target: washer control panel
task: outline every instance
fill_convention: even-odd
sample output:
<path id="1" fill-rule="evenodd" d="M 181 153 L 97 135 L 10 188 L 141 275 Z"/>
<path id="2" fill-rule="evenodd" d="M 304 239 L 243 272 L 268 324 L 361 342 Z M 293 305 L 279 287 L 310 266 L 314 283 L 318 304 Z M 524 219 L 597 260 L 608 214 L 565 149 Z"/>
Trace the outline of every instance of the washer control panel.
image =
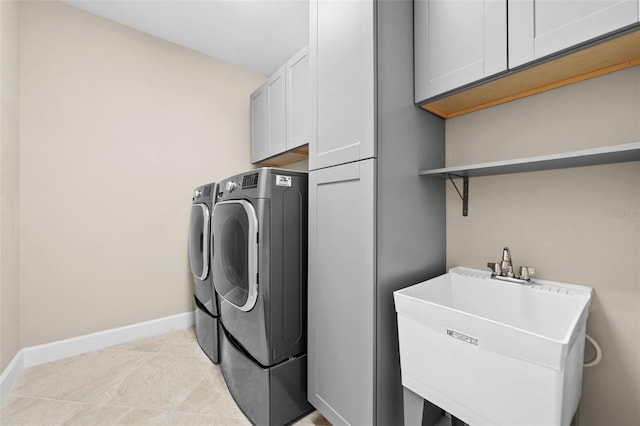
<path id="1" fill-rule="evenodd" d="M 233 193 L 237 193 L 248 189 L 257 188 L 259 180 L 259 173 L 256 172 L 235 176 L 221 182 L 219 188 L 216 199 L 217 201 L 229 196 Z"/>
<path id="2" fill-rule="evenodd" d="M 209 184 L 198 187 L 193 191 L 193 195 L 192 199 L 194 202 L 199 200 L 203 198 L 210 199 L 211 199 L 212 195 L 212 193 L 215 189 L 215 183 L 211 184 Z"/>

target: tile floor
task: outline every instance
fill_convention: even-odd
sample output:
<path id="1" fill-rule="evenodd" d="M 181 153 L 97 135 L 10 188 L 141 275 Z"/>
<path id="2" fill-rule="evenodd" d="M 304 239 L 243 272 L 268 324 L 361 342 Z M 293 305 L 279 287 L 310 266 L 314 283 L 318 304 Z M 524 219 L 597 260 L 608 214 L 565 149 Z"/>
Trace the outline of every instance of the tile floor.
<path id="1" fill-rule="evenodd" d="M 201 351 L 192 328 L 68 358 L 32 367 L 24 371 L 3 403 L 0 412 L 0 425 L 247 425 L 251 424 L 238 408 L 227 389 L 219 367 L 213 364 Z M 316 411 L 296 423 L 296 425 L 317 425 L 330 426 L 329 422 Z"/>

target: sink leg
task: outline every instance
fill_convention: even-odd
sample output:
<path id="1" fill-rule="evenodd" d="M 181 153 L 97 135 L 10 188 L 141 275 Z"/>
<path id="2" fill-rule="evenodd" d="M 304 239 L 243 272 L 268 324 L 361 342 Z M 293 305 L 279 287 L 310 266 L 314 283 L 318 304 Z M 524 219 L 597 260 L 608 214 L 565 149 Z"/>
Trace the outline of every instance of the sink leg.
<path id="1" fill-rule="evenodd" d="M 403 387 L 404 409 L 404 426 L 433 426 L 440 420 L 444 413 L 442 409 L 424 399 L 419 395 L 406 388 Z"/>
<path id="2" fill-rule="evenodd" d="M 444 415 L 446 413 L 441 408 L 433 404 L 429 400 L 424 400 L 423 415 L 422 426 L 434 426 L 438 424 Z"/>
<path id="3" fill-rule="evenodd" d="M 404 421 L 404 426 L 421 426 L 422 422 L 423 409 L 423 405 L 424 399 L 410 390 L 403 386 Z"/>

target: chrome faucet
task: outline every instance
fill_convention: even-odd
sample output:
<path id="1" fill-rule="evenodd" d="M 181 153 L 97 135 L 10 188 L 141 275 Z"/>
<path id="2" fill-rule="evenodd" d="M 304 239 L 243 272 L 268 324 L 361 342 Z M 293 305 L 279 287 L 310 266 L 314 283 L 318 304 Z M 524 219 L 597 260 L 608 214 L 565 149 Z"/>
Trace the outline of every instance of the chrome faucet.
<path id="1" fill-rule="evenodd" d="M 486 265 L 493 271 L 491 277 L 496 279 L 523 284 L 531 284 L 531 277 L 535 272 L 534 268 L 532 268 L 525 266 L 521 266 L 519 270 L 519 274 L 515 274 L 513 271 L 513 265 L 510 250 L 508 247 L 504 247 L 501 262 L 490 262 Z"/>

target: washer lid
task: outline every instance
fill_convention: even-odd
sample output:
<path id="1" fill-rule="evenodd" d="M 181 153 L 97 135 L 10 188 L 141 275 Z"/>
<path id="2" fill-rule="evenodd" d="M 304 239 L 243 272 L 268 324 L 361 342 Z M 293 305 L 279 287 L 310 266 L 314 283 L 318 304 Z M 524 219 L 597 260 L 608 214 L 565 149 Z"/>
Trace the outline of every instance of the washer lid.
<path id="1" fill-rule="evenodd" d="M 208 276 L 209 270 L 209 247 L 208 240 L 210 232 L 209 230 L 210 222 L 210 214 L 209 209 L 206 204 L 193 204 L 191 211 L 188 248 L 189 246 L 189 257 L 192 274 L 199 280 L 203 280 Z"/>
<path id="2" fill-rule="evenodd" d="M 242 311 L 249 311 L 255 306 L 258 294 L 258 225 L 257 216 L 253 207 L 248 201 L 242 200 L 222 201 L 214 205 L 212 216 L 211 234 L 212 248 L 212 270 L 214 287 L 218 294 L 225 300 Z"/>

